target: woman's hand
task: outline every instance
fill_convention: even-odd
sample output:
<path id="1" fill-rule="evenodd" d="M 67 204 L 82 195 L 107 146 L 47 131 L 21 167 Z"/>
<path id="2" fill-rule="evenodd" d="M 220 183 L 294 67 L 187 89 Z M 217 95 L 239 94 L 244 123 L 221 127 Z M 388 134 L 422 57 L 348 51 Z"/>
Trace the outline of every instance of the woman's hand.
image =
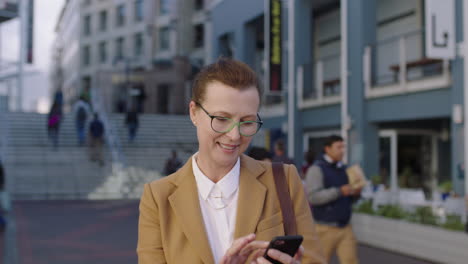
<path id="1" fill-rule="evenodd" d="M 263 255 L 269 243 L 264 241 L 255 241 L 255 234 L 251 234 L 246 236 L 239 238 L 234 241 L 232 245 L 227 251 L 218 264 L 244 264 L 251 254 L 256 250 L 253 260 Z"/>
<path id="2" fill-rule="evenodd" d="M 277 250 L 273 249 L 268 250 L 268 256 L 284 264 L 300 264 L 301 262 L 304 251 L 304 249 L 301 245 L 299 249 L 297 252 L 294 257 L 292 257 L 287 254 Z M 261 257 L 254 259 L 251 264 L 271 264 L 271 262 L 267 260 L 263 257 Z"/>

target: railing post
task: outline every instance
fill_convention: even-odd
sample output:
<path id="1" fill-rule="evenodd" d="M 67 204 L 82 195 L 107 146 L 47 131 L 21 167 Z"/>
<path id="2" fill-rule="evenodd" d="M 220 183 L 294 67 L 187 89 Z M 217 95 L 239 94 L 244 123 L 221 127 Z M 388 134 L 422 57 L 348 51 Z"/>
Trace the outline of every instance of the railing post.
<path id="1" fill-rule="evenodd" d="M 365 90 L 365 94 L 366 96 L 370 94 L 371 88 L 371 48 L 370 46 L 366 46 L 364 50 L 363 59 L 363 77 Z"/>
<path id="2" fill-rule="evenodd" d="M 318 61 L 316 64 L 316 82 L 317 100 L 318 102 L 322 102 L 323 100 L 323 63 L 322 61 Z"/>
<path id="3" fill-rule="evenodd" d="M 406 64 L 406 51 L 405 38 L 406 37 L 402 36 L 399 41 L 399 59 L 400 59 L 399 63 L 400 73 L 399 77 L 400 87 L 402 87 L 403 90 L 406 90 L 406 71 L 407 73 Z"/>
<path id="4" fill-rule="evenodd" d="M 449 61 L 448 59 L 444 59 L 443 61 L 442 68 L 442 74 L 445 78 L 449 78 Z"/>
<path id="5" fill-rule="evenodd" d="M 297 95 L 297 100 L 299 108 L 300 108 L 303 106 L 303 102 L 304 98 L 303 99 L 304 89 L 304 65 L 299 65 L 297 69 L 296 77 L 297 79 L 297 86 L 298 86 L 296 97 Z"/>

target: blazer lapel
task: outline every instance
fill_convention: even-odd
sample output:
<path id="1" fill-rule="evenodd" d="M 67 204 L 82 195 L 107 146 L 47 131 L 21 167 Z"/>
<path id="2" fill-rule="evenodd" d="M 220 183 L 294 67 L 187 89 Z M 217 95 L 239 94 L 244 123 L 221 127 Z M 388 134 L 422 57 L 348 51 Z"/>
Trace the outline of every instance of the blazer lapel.
<path id="1" fill-rule="evenodd" d="M 178 172 L 179 176 L 173 182 L 178 186 L 177 190 L 169 197 L 169 201 L 176 215 L 179 224 L 185 234 L 191 245 L 200 256 L 204 263 L 215 263 L 206 233 L 205 227 L 200 207 L 197 187 L 192 168 L 192 158 L 190 158 L 186 164 Z"/>
<path id="2" fill-rule="evenodd" d="M 240 179 L 239 188 L 238 203 L 234 238 L 238 238 L 254 232 L 261 215 L 267 190 L 265 186 L 259 181 L 257 179 L 266 169 L 258 162 L 242 154 L 241 159 Z"/>

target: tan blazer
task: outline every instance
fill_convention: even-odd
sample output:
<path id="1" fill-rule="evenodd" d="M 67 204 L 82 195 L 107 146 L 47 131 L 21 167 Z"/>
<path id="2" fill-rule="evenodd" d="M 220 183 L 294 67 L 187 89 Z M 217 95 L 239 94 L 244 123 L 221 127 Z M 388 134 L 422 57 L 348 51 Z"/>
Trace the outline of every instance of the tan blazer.
<path id="1" fill-rule="evenodd" d="M 176 264 L 201 263 L 212 264 L 214 260 L 206 233 L 199 203 L 196 183 L 192 168 L 192 160 L 190 159 L 182 168 L 172 175 L 145 185 L 143 194 L 140 203 L 140 210 L 137 252 L 139 264 L 152 264 L 167 263 Z M 270 163 L 257 161 L 242 154 L 240 162 L 240 177 L 238 203 L 234 239 L 253 233 L 256 233 L 256 240 L 270 241 L 275 236 L 284 235 L 281 212 Z M 311 214 L 304 192 L 302 184 L 295 167 L 291 165 L 285 165 L 285 172 L 295 211 L 298 233 L 304 236 L 303 245 L 305 249 L 303 263 L 325 263 L 315 231 Z"/>

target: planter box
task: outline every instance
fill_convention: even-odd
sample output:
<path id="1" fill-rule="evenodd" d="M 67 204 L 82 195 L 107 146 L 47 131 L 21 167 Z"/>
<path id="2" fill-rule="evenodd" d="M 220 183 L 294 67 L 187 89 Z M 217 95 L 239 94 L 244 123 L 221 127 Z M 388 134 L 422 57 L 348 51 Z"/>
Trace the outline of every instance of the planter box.
<path id="1" fill-rule="evenodd" d="M 364 214 L 354 213 L 352 221 L 353 229 L 359 242 L 406 255 L 435 262 L 447 264 L 464 264 L 468 263 L 468 234 L 461 232 L 456 232 L 435 227 L 386 218 L 378 216 L 373 216 Z"/>

